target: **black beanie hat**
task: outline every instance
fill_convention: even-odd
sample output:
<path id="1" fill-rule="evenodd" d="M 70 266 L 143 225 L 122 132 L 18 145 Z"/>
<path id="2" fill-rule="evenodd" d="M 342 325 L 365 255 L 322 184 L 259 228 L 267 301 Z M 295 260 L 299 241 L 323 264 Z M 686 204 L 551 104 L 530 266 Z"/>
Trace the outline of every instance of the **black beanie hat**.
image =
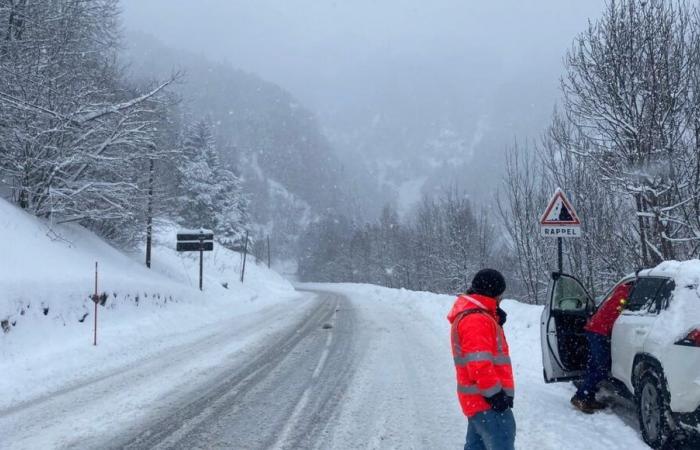
<path id="1" fill-rule="evenodd" d="M 468 294 L 478 294 L 494 298 L 501 296 L 506 291 L 506 284 L 505 279 L 499 271 L 492 269 L 482 269 L 474 276 Z"/>

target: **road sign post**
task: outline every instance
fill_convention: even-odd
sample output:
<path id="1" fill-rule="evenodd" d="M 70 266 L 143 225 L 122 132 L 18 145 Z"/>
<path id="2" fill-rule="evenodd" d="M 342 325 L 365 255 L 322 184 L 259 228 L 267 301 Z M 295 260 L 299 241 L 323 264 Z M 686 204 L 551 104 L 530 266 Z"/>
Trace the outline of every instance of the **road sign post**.
<path id="1" fill-rule="evenodd" d="M 199 265 L 199 288 L 201 292 L 203 289 L 203 247 L 201 244 L 199 254 L 200 258 Z"/>
<path id="2" fill-rule="evenodd" d="M 213 251 L 213 241 L 214 235 L 212 231 L 202 229 L 198 230 L 184 230 L 177 233 L 177 245 L 176 250 L 179 252 L 198 251 L 200 255 L 199 268 L 199 287 L 200 291 L 203 290 L 203 253 L 206 251 Z"/>
<path id="3" fill-rule="evenodd" d="M 563 238 L 558 236 L 557 241 L 557 246 L 558 272 L 561 273 L 563 272 Z"/>
<path id="4" fill-rule="evenodd" d="M 563 273 L 563 238 L 576 238 L 581 237 L 582 233 L 581 228 L 581 222 L 573 206 L 563 191 L 558 187 L 540 219 L 540 227 L 542 236 L 557 238 L 557 255 L 558 271 Z"/>

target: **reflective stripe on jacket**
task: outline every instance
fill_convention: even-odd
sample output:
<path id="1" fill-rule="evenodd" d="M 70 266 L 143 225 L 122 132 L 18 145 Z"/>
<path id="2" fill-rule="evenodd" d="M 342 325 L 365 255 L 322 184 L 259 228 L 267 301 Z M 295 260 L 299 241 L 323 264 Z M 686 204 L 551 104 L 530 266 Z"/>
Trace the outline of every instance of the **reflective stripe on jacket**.
<path id="1" fill-rule="evenodd" d="M 502 390 L 514 397 L 514 382 L 508 346 L 502 327 L 498 324 L 497 303 L 495 299 L 480 295 L 463 295 L 458 297 L 447 318 L 453 326 L 451 336 L 453 355 L 456 369 L 458 398 L 464 414 L 469 417 L 488 410 L 490 406 L 484 397 L 490 397 Z"/>

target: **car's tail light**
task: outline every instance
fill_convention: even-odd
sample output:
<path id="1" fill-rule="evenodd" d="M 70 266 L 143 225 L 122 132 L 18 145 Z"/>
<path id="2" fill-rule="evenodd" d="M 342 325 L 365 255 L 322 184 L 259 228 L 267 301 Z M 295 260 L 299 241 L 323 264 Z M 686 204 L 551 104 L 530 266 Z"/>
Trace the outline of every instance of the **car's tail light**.
<path id="1" fill-rule="evenodd" d="M 675 343 L 678 345 L 700 347 L 700 326 L 690 331 L 687 336 Z"/>

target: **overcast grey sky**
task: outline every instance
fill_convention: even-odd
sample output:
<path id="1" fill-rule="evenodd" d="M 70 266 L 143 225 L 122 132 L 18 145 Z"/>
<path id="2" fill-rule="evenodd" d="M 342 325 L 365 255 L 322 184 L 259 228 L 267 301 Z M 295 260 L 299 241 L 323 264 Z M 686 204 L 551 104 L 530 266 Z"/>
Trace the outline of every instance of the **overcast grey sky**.
<path id="1" fill-rule="evenodd" d="M 545 66 L 552 76 L 542 83 L 555 83 L 558 76 L 556 69 L 573 36 L 584 28 L 589 17 L 598 15 L 604 0 L 233 0 L 123 0 L 126 28 L 150 32 L 169 45 L 201 53 L 258 74 L 291 90 L 314 108 L 328 108 L 334 96 L 343 96 L 344 90 L 357 91 L 365 80 L 380 77 L 396 63 L 405 69 L 406 65 L 430 65 L 429 73 L 454 73 L 456 79 L 476 70 L 488 75 L 477 79 L 502 79 L 502 72 Z"/>
<path id="2" fill-rule="evenodd" d="M 469 156 L 462 163 L 478 178 L 487 173 L 490 190 L 500 178 L 503 149 L 515 139 L 539 137 L 547 123 L 557 99 L 563 57 L 577 33 L 585 29 L 589 19 L 599 17 L 605 0 L 123 0 L 126 29 L 148 32 L 170 46 L 192 51 L 256 74 L 287 89 L 315 112 L 335 148 L 345 155 L 361 154 L 380 174 L 383 159 L 403 161 L 407 167 L 391 171 L 398 186 L 424 174 L 429 144 L 447 128 L 468 145 L 461 153 Z M 465 172 L 462 167 L 454 167 L 459 176 Z"/>

